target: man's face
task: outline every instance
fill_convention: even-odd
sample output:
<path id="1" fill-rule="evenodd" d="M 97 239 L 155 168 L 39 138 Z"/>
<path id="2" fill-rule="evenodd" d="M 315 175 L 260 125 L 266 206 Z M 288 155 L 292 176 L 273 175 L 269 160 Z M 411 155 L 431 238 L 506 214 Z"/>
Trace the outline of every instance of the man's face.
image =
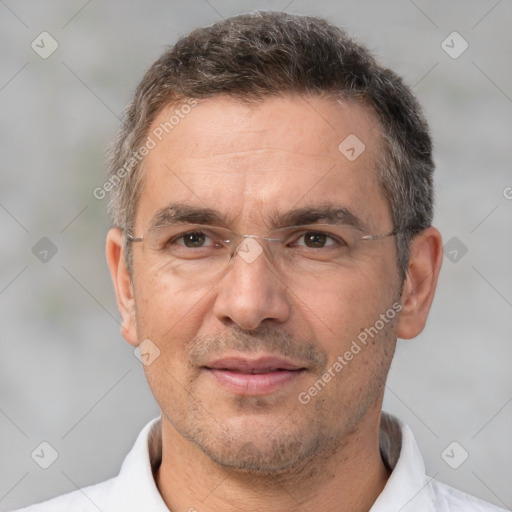
<path id="1" fill-rule="evenodd" d="M 199 102 L 145 158 L 143 184 L 133 235 L 145 239 L 132 245 L 136 330 L 132 339 L 149 340 L 159 348 L 161 354 L 145 369 L 149 385 L 162 410 L 164 422 L 215 461 L 225 466 L 269 473 L 286 470 L 339 445 L 364 417 L 380 412 L 383 388 L 396 341 L 396 318 L 389 312 L 401 293 L 393 237 L 359 242 L 355 247 L 322 259 L 297 263 L 294 256 L 282 256 L 293 248 L 282 246 L 277 261 L 267 247 L 275 243 L 246 238 L 248 251 L 265 250 L 254 260 L 235 254 L 222 273 L 212 271 L 219 266 L 212 255 L 190 260 L 171 261 L 172 248 L 150 238 L 165 233 L 168 226 L 149 229 L 158 219 L 165 224 L 165 207 L 180 204 L 195 210 L 214 210 L 221 221 L 203 215 L 201 224 L 210 221 L 240 234 L 267 235 L 278 215 L 282 218 L 292 211 L 317 211 L 327 207 L 343 209 L 346 223 L 360 222 L 372 235 L 390 232 L 392 226 L 389 209 L 375 178 L 375 160 L 379 152 L 379 129 L 375 117 L 361 106 L 327 99 L 279 96 L 248 106 L 222 96 Z M 352 133 L 365 144 L 365 149 L 354 161 L 351 149 L 338 146 Z M 180 245 L 177 252 L 203 250 L 204 239 L 193 234 L 191 246 Z M 160 113 L 149 132 L 168 120 L 176 108 L 174 104 Z M 314 236 L 308 251 L 331 251 L 333 247 Z M 366 344 L 360 333 L 366 329 Z"/>

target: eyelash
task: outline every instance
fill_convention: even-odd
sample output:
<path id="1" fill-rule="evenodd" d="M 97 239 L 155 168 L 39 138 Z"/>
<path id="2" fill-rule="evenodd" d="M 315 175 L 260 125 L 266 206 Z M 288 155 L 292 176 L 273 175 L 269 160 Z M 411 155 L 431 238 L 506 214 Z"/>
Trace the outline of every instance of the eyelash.
<path id="1" fill-rule="evenodd" d="M 170 246 L 174 244 L 179 245 L 186 247 L 184 244 L 178 244 L 177 241 L 184 238 L 189 235 L 194 234 L 204 235 L 213 240 L 212 238 L 202 231 L 191 231 L 172 237 L 166 244 L 166 246 Z"/>
<path id="2" fill-rule="evenodd" d="M 322 231 L 317 231 L 309 230 L 307 231 L 303 231 L 293 235 L 293 242 L 289 242 L 287 245 L 291 244 L 296 247 L 298 246 L 297 241 L 307 235 L 310 234 L 325 236 L 333 242 L 332 243 L 320 248 L 324 249 L 333 245 L 348 246 L 347 242 L 340 238 L 332 234 Z M 194 234 L 200 235 L 204 235 L 213 241 L 213 238 L 203 231 L 190 231 L 174 236 L 166 243 L 166 248 L 175 244 L 187 248 L 192 248 L 187 246 L 183 243 L 177 243 L 181 240 L 183 241 L 186 236 Z M 306 245 L 301 243 L 300 247 L 304 247 Z M 206 248 L 204 247 L 199 247 L 195 249 Z M 217 244 L 220 242 L 213 242 Z"/>

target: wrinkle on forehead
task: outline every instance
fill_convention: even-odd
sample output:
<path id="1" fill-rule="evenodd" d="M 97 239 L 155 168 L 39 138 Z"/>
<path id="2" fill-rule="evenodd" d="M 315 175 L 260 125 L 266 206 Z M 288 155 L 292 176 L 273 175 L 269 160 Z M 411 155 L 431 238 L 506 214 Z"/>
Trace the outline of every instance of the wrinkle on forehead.
<path id="1" fill-rule="evenodd" d="M 243 150 L 224 151 L 218 152 L 213 152 L 208 155 L 208 159 L 213 158 L 225 156 L 240 156 L 253 155 L 264 154 L 281 153 L 290 154 L 296 156 L 319 156 L 319 153 L 316 153 L 292 150 L 288 148 L 274 147 L 269 146 L 267 147 L 261 147 L 259 146 L 254 148 Z M 188 158 L 192 159 L 195 157 L 190 157 Z M 199 161 L 202 158 L 198 157 Z"/>

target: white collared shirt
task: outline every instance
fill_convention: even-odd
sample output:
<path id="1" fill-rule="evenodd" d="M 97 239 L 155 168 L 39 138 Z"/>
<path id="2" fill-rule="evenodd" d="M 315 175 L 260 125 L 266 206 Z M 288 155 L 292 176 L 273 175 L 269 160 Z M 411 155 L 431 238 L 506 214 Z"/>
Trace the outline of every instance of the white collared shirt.
<path id="1" fill-rule="evenodd" d="M 409 427 L 393 416 L 383 413 L 380 434 L 381 455 L 392 471 L 385 487 L 369 512 L 504 512 L 504 510 L 432 479 L 426 475 L 423 460 L 417 444 Z M 154 446 L 150 448 L 150 439 L 159 441 L 161 421 L 157 418 L 146 425 L 139 435 L 134 446 L 125 459 L 118 476 L 102 483 L 81 489 L 30 507 L 19 510 L 18 512 L 105 512 L 169 512 L 158 490 L 153 477 L 150 456 L 150 451 L 155 451 Z"/>

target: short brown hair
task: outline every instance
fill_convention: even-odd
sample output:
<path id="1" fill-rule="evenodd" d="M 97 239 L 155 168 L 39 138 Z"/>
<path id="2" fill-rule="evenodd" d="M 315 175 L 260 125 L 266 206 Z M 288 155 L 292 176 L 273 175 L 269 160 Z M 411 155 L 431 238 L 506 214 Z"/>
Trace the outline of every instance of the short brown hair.
<path id="1" fill-rule="evenodd" d="M 398 268 L 402 278 L 408 266 L 410 238 L 415 234 L 431 225 L 433 213 L 433 164 L 431 138 L 419 105 L 411 91 L 394 72 L 379 65 L 367 49 L 350 38 L 345 31 L 320 18 L 263 11 L 229 18 L 207 27 L 194 30 L 166 51 L 148 70 L 136 90 L 133 101 L 128 107 L 117 139 L 112 149 L 109 161 L 109 175 L 112 179 L 130 158 L 135 163 L 112 191 L 109 208 L 114 225 L 128 231 L 132 229 L 141 186 L 141 163 L 132 157 L 144 143 L 152 123 L 161 110 L 170 103 L 196 98 L 208 98 L 220 94 L 232 96 L 242 101 L 256 101 L 272 95 L 295 93 L 311 95 L 327 95 L 357 102 L 371 108 L 380 120 L 385 150 L 377 163 L 378 178 L 390 207 L 396 236 Z"/>

